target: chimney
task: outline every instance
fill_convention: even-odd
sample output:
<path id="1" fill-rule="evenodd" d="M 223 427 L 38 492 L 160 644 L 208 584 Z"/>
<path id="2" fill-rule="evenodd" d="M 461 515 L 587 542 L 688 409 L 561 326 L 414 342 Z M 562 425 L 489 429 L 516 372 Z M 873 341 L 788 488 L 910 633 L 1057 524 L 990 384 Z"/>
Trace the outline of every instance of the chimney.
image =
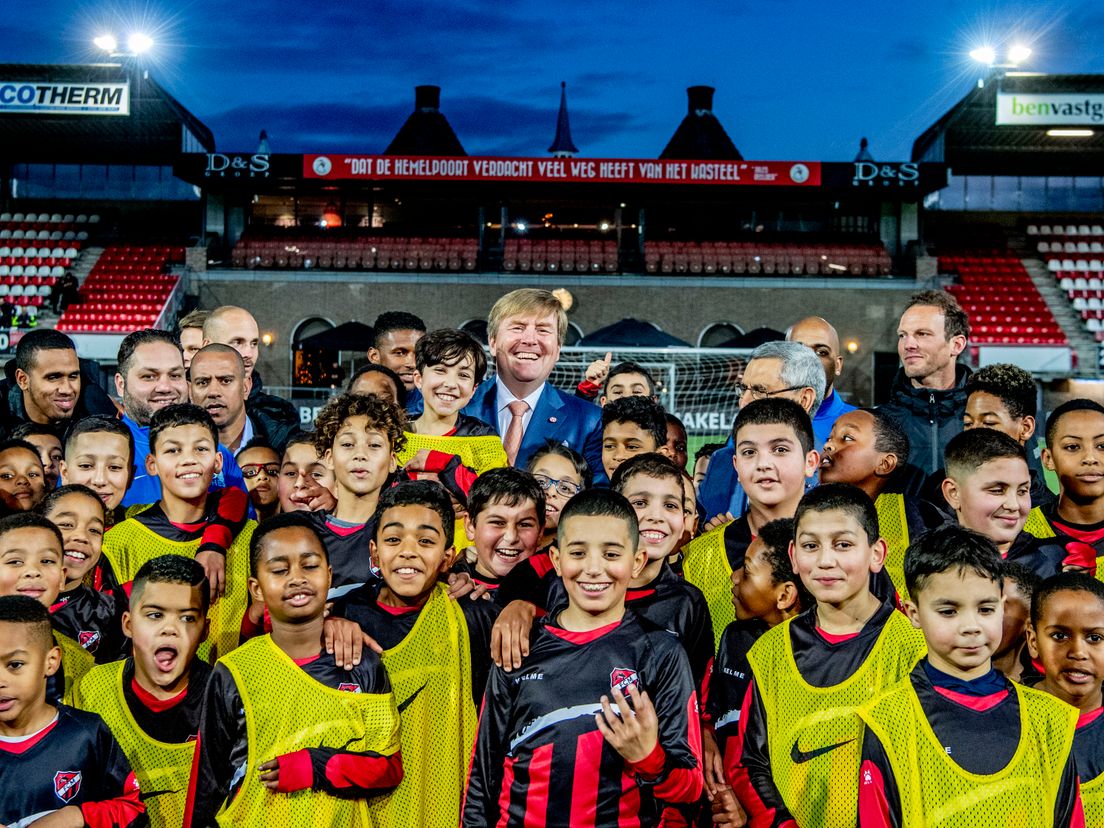
<path id="1" fill-rule="evenodd" d="M 688 114 L 693 115 L 699 115 L 712 112 L 713 106 L 714 87 L 700 85 L 688 87 Z"/>
<path id="2" fill-rule="evenodd" d="M 435 112 L 440 110 L 440 87 L 435 85 L 421 85 L 415 87 L 415 110 L 423 112 Z"/>
<path id="3" fill-rule="evenodd" d="M 713 98 L 715 90 L 712 86 L 697 85 L 687 88 L 688 102 L 688 112 L 659 157 L 665 159 L 698 160 L 744 160 L 742 156 L 713 112 Z"/>

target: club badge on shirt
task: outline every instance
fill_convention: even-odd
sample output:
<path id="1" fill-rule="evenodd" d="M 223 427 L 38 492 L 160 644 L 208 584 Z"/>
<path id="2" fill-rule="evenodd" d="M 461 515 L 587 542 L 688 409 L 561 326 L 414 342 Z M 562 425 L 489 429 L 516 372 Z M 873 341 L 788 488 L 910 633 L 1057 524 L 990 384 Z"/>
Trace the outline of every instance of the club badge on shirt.
<path id="1" fill-rule="evenodd" d="M 611 670 L 611 690 L 616 689 L 627 695 L 629 686 L 636 685 L 639 690 L 640 684 L 637 672 L 630 668 L 618 667 Z"/>
<path id="2" fill-rule="evenodd" d="M 82 779 L 82 775 L 80 771 L 60 771 L 54 774 L 55 793 L 60 800 L 67 803 L 71 801 L 79 792 Z"/>

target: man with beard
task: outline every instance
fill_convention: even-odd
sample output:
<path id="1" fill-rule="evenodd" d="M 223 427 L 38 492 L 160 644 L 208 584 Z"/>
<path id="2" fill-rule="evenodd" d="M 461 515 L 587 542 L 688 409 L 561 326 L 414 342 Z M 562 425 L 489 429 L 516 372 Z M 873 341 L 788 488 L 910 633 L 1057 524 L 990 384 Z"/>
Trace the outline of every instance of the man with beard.
<path id="1" fill-rule="evenodd" d="M 48 426 L 62 439 L 70 423 L 84 417 L 98 414 L 116 416 L 116 408 L 104 391 L 92 383 L 82 381 L 82 368 L 72 340 L 67 336 L 49 328 L 29 332 L 21 339 L 14 358 L 7 367 L 9 378 L 0 383 L 0 401 L 3 438 L 20 423 L 33 422 Z"/>
<path id="2" fill-rule="evenodd" d="M 299 430 L 273 419 L 262 411 L 247 412 L 247 402 L 252 382 L 246 374 L 245 364 L 238 351 L 229 346 L 215 343 L 203 347 L 193 357 L 189 372 L 189 394 L 192 402 L 207 411 L 218 427 L 220 443 L 235 454 L 245 445 L 257 438 L 271 446 L 282 456 L 288 438 Z"/>
<path id="3" fill-rule="evenodd" d="M 124 412 L 122 420 L 132 432 L 135 445 L 135 477 L 122 502 L 123 506 L 156 503 L 161 497 L 160 481 L 146 470 L 146 458 L 149 453 L 148 433 L 150 420 L 155 412 L 169 405 L 188 402 L 188 388 L 180 345 L 172 334 L 162 330 L 146 329 L 131 333 L 121 343 L 117 359 L 118 371 L 115 377 L 116 390 L 123 402 Z M 220 445 L 219 450 L 223 456 L 222 471 L 215 475 L 211 489 L 235 486 L 245 492 L 244 480 L 231 452 Z"/>

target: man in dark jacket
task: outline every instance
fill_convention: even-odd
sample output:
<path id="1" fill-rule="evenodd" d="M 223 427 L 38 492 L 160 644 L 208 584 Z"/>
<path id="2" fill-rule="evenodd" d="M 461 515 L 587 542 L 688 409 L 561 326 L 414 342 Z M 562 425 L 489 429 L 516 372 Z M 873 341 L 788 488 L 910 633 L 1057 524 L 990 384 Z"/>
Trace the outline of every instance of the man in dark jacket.
<path id="1" fill-rule="evenodd" d="M 264 392 L 260 374 L 254 369 L 259 353 L 260 336 L 258 323 L 249 311 L 235 306 L 220 306 L 210 313 L 203 325 L 203 345 L 218 343 L 232 347 L 241 355 L 251 386 L 246 404 L 250 417 L 265 418 L 290 430 L 299 428 L 300 421 L 297 409 L 288 400 Z"/>
<path id="2" fill-rule="evenodd" d="M 948 441 L 963 430 L 963 418 L 967 397 L 965 385 L 970 369 L 955 362 L 967 345 L 969 334 L 969 319 L 952 295 L 946 292 L 933 290 L 918 293 L 912 296 L 898 324 L 898 351 L 902 366 L 895 378 L 888 401 L 880 409 L 899 422 L 909 438 L 911 448 L 909 462 L 926 476 L 943 467 L 943 449 Z"/>
<path id="3" fill-rule="evenodd" d="M 17 346 L 15 357 L 5 368 L 10 377 L 0 382 L 0 430 L 5 438 L 15 426 L 29 421 L 49 425 L 62 440 L 70 423 L 90 415 L 117 416 L 117 408 L 103 389 L 85 377 L 72 340 L 66 335 L 51 329 L 39 329 L 25 334 Z"/>

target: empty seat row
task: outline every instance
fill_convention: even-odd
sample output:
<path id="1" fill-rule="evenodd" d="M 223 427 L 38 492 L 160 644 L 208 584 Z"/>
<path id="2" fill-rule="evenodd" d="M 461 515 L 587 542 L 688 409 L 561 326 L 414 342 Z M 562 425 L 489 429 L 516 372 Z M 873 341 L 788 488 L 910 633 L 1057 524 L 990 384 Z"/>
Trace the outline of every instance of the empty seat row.
<path id="1" fill-rule="evenodd" d="M 25 222 L 55 223 L 97 224 L 100 220 L 100 216 L 96 214 L 73 214 L 21 212 L 2 212 L 0 216 L 0 223 L 12 222 L 16 223 Z"/>
<path id="2" fill-rule="evenodd" d="M 58 322 L 58 330 L 104 333 L 125 333 L 152 325 L 161 313 L 179 278 L 168 271 L 171 264 L 185 260 L 185 251 L 179 247 L 119 245 L 107 248 L 92 269 L 79 291 L 79 300 L 65 310 Z"/>
<path id="3" fill-rule="evenodd" d="M 33 230 L 13 229 L 6 227 L 0 230 L 0 240 L 9 241 L 31 241 L 44 242 L 51 241 L 82 242 L 88 240 L 89 235 L 86 231 L 58 230 Z"/>
<path id="4" fill-rule="evenodd" d="M 1104 272 L 1104 260 L 1095 258 L 1063 259 L 1052 259 L 1047 260 L 1047 268 L 1052 272 L 1066 271 L 1077 272 Z"/>
<path id="5" fill-rule="evenodd" d="M 1104 236 L 1104 226 L 1097 224 L 1092 225 L 1084 224 L 1051 225 L 1045 224 L 1040 225 L 1030 224 L 1025 229 L 1028 236 Z"/>

